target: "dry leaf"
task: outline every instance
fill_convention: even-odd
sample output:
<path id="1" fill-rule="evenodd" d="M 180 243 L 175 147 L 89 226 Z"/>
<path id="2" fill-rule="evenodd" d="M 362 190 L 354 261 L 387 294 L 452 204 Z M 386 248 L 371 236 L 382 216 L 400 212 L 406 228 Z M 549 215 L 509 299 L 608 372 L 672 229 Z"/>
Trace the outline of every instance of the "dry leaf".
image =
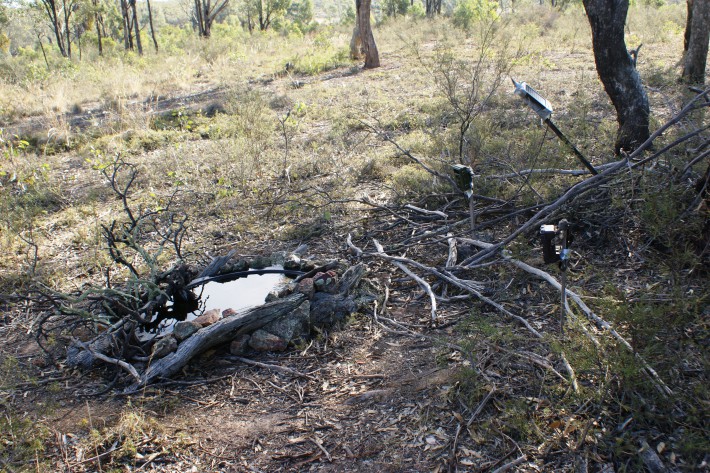
<path id="1" fill-rule="evenodd" d="M 468 457 L 472 457 L 480 459 L 484 458 L 483 457 L 480 453 L 469 449 L 464 447 L 461 447 L 461 452 Z"/>
<path id="2" fill-rule="evenodd" d="M 664 442 L 660 442 L 657 446 L 656 450 L 660 455 L 665 449 L 666 445 Z"/>

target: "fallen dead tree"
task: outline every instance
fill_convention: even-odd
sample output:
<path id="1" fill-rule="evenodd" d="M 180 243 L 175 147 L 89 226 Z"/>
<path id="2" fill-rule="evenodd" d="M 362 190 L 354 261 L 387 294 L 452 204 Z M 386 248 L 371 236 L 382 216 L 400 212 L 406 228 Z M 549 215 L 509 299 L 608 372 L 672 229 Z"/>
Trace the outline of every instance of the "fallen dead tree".
<path id="1" fill-rule="evenodd" d="M 308 309 L 310 304 L 306 295 L 298 293 L 275 301 L 223 319 L 214 324 L 199 330 L 180 344 L 176 351 L 150 364 L 140 378 L 140 382 L 133 385 L 130 389 L 135 389 L 148 384 L 157 379 L 170 377 L 178 372 L 196 356 L 213 347 L 227 343 L 243 334 L 252 332 L 264 326 L 273 321 L 286 316 L 295 311 L 304 303 Z"/>

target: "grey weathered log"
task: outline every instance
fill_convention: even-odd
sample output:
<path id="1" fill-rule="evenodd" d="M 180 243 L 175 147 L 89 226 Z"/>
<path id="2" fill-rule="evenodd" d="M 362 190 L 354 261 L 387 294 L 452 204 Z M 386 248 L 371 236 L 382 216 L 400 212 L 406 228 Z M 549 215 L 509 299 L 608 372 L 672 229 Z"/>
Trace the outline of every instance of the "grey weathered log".
<path id="1" fill-rule="evenodd" d="M 94 353 L 105 354 L 111 352 L 118 344 L 115 332 L 107 331 L 86 344 L 75 341 L 67 347 L 66 365 L 71 368 L 78 368 L 86 370 L 92 368 L 97 358 Z"/>
<path id="2" fill-rule="evenodd" d="M 153 362 L 143 374 L 140 382 L 130 387 L 129 391 L 149 384 L 158 379 L 172 376 L 181 370 L 191 359 L 215 346 L 224 344 L 244 333 L 250 333 L 277 319 L 288 315 L 306 301 L 306 297 L 302 294 L 294 294 L 281 299 L 256 307 L 223 319 L 216 323 L 199 331 L 189 338 L 181 343 L 176 351 L 159 360 Z"/>

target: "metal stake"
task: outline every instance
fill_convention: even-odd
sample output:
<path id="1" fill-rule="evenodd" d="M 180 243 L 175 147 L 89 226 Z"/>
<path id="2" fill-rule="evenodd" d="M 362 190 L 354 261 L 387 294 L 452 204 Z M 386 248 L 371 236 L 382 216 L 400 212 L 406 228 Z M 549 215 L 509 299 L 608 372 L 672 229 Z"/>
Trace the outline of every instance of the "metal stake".
<path id="1" fill-rule="evenodd" d="M 596 169 L 593 166 L 582 154 L 574 145 L 556 126 L 549 117 L 543 121 L 574 153 L 578 158 L 593 175 L 597 175 L 598 173 Z"/>
<path id="2" fill-rule="evenodd" d="M 566 310 L 567 304 L 566 300 L 567 268 L 567 262 L 569 258 L 569 251 L 567 248 L 567 243 L 568 221 L 564 219 L 558 223 L 558 230 L 560 231 L 561 241 L 560 261 L 561 277 L 560 279 L 561 283 L 561 301 L 560 324 L 560 331 L 562 336 L 564 336 L 564 330 L 566 319 Z"/>
<path id="3" fill-rule="evenodd" d="M 522 98 L 526 103 L 541 119 L 574 153 L 577 157 L 593 175 L 599 174 L 592 165 L 561 131 L 556 126 L 551 120 L 551 116 L 553 112 L 552 106 L 549 101 L 542 96 L 534 89 L 524 82 L 520 83 L 511 78 L 515 88 L 514 93 Z"/>

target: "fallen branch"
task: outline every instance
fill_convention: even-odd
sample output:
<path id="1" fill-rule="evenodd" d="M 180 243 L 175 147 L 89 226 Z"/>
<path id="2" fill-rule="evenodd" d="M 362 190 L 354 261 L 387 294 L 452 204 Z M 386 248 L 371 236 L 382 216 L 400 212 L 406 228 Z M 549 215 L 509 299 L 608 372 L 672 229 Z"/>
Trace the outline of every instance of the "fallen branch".
<path id="1" fill-rule="evenodd" d="M 436 323 L 437 319 L 437 313 L 436 315 L 437 305 L 436 298 L 429 284 L 410 270 L 407 266 L 397 261 L 393 261 L 393 264 L 399 268 L 422 287 L 424 291 L 428 294 L 431 302 L 431 315 L 432 323 Z M 372 240 L 379 254 L 387 256 L 381 244 L 376 240 Z"/>
<path id="2" fill-rule="evenodd" d="M 560 197 L 540 210 L 524 224 L 511 233 L 508 237 L 462 262 L 461 266 L 469 266 L 474 265 L 488 258 L 539 223 L 552 212 L 558 209 L 568 202 L 594 188 L 606 183 L 620 171 L 629 167 L 637 167 L 659 157 L 664 152 L 698 133 L 694 132 L 679 139 L 647 158 L 631 164 L 631 160 L 638 158 L 643 152 L 651 147 L 655 139 L 661 135 L 669 128 L 681 121 L 685 116 L 696 108 L 695 102 L 709 91 L 707 89 L 703 94 L 699 94 L 690 101 L 680 112 L 658 129 L 632 153 L 623 159 L 607 164 L 607 169 L 600 173 L 582 181 L 572 186 Z"/>
<path id="3" fill-rule="evenodd" d="M 410 204 L 408 204 L 403 207 L 405 208 L 425 215 L 436 216 L 444 219 L 448 219 L 448 215 L 446 213 L 439 211 L 431 211 L 426 209 L 420 208 Z"/>
<path id="4" fill-rule="evenodd" d="M 395 257 L 388 255 L 382 251 L 374 254 L 369 254 L 366 256 L 376 256 L 395 263 L 405 263 L 428 272 L 434 276 L 459 288 L 474 295 L 477 298 L 485 303 L 494 307 L 501 312 L 510 317 L 518 321 L 523 325 L 537 338 L 541 339 L 544 337 L 528 323 L 529 322 L 522 317 L 512 313 L 506 309 L 500 304 L 482 294 L 478 289 L 479 285 L 470 281 L 464 281 L 456 277 L 447 271 L 440 271 L 407 258 Z"/>
<path id="5" fill-rule="evenodd" d="M 526 460 L 527 457 L 524 455 L 492 471 L 491 473 L 503 473 L 510 470 Z"/>
<path id="6" fill-rule="evenodd" d="M 354 255 L 355 256 L 359 258 L 362 256 L 363 252 L 362 250 L 353 244 L 352 240 L 352 236 L 349 232 L 346 241 L 347 246 L 351 249 L 351 251 Z"/>
<path id="7" fill-rule="evenodd" d="M 135 368 L 131 365 L 124 361 L 113 358 L 105 355 L 94 350 L 84 343 L 77 339 L 74 339 L 73 342 L 80 347 L 88 352 L 94 357 L 104 362 L 118 366 L 130 374 L 137 382 L 141 382 L 141 377 Z"/>
<path id="8" fill-rule="evenodd" d="M 223 319 L 214 324 L 202 329 L 181 343 L 176 351 L 154 362 L 138 380 L 136 384 L 127 389 L 131 391 L 149 384 L 156 379 L 169 377 L 180 371 L 192 358 L 213 347 L 228 342 L 243 333 L 249 333 L 295 310 L 307 300 L 303 294 L 294 294 Z"/>
<path id="9" fill-rule="evenodd" d="M 673 395 L 673 391 L 666 385 L 654 369 L 637 353 L 629 342 L 623 337 L 606 321 L 593 312 L 584 302 L 579 295 L 567 288 L 565 291 L 568 297 L 572 299 L 590 321 L 591 321 L 599 328 L 608 332 L 636 357 L 659 390 L 666 395 Z M 546 272 L 515 259 L 504 253 L 502 253 L 503 259 L 517 267 L 546 281 L 558 291 L 562 290 L 561 284 L 553 276 Z M 468 239 L 461 239 L 461 240 L 479 247 L 489 249 L 497 245 L 476 240 Z"/>

